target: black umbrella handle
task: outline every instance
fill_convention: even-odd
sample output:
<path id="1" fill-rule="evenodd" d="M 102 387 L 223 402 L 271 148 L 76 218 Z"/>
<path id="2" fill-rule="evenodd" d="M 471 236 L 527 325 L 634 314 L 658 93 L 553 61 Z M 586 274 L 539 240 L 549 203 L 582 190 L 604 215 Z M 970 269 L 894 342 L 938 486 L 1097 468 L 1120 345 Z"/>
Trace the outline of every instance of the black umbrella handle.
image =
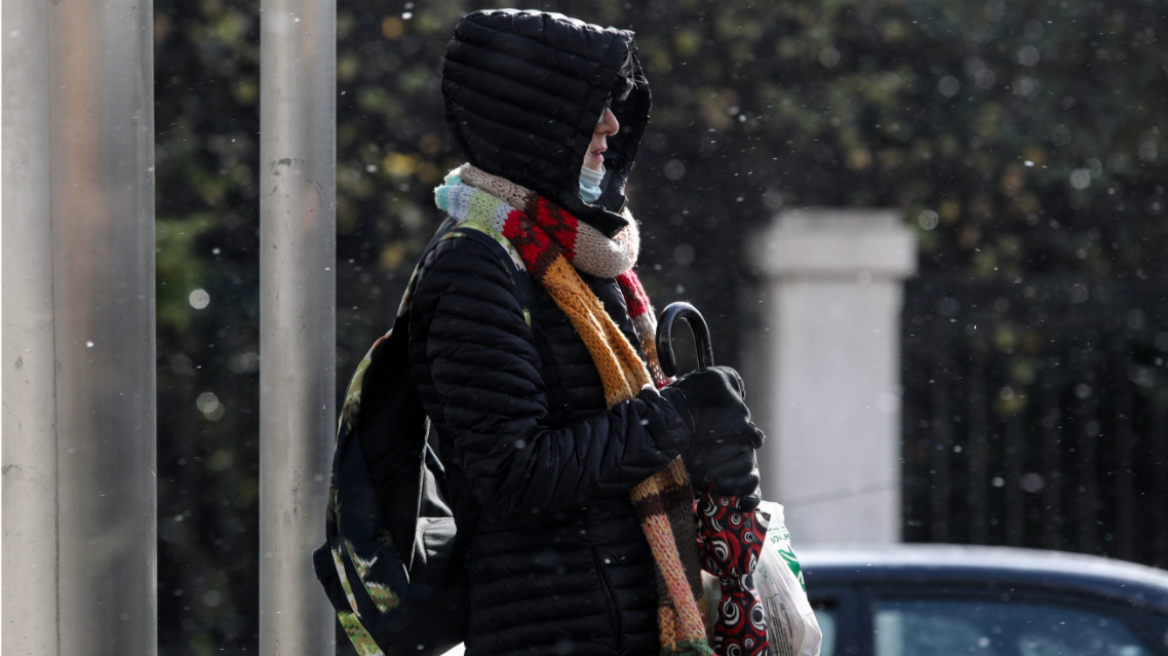
<path id="1" fill-rule="evenodd" d="M 712 345 L 708 325 L 699 311 L 690 304 L 683 302 L 676 302 L 667 306 L 661 313 L 658 323 L 656 343 L 660 366 L 664 374 L 670 378 L 677 374 L 677 366 L 672 345 L 672 335 L 673 325 L 678 318 L 683 319 L 689 326 L 695 338 L 699 371 L 714 365 Z"/>

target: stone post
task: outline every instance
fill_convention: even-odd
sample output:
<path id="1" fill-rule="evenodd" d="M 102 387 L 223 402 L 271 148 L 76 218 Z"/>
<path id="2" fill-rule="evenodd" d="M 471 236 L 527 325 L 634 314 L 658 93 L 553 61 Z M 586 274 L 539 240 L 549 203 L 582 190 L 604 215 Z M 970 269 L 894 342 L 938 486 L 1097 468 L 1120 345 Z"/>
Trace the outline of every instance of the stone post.
<path id="1" fill-rule="evenodd" d="M 760 387 L 749 397 L 770 440 L 760 453 L 764 498 L 785 504 L 787 525 L 797 543 L 894 543 L 900 540 L 901 504 L 899 329 L 904 279 L 916 270 L 916 241 L 898 210 L 818 209 L 784 211 L 752 246 L 752 260 L 766 282 L 761 325 Z"/>

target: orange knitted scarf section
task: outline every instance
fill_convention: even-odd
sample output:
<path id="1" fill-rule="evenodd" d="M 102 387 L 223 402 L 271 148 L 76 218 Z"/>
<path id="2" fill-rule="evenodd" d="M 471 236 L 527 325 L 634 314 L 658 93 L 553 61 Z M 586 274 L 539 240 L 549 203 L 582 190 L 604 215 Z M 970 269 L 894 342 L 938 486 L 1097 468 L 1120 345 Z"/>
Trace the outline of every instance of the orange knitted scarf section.
<path id="1" fill-rule="evenodd" d="M 705 598 L 702 592 L 691 486 L 682 458 L 678 457 L 663 470 L 634 487 L 631 494 L 657 566 L 658 590 L 658 624 L 663 656 L 713 655 L 706 638 L 706 627 L 701 610 L 705 608 Z M 595 296 L 563 254 L 556 253 L 545 266 L 529 268 L 569 319 L 584 342 L 600 374 L 609 408 L 634 398 L 645 387 L 653 385 L 646 365 Z M 504 233 L 523 255 L 527 241 L 551 242 L 538 219 L 552 213 L 536 212 L 536 220 L 522 226 L 524 235 Z"/>

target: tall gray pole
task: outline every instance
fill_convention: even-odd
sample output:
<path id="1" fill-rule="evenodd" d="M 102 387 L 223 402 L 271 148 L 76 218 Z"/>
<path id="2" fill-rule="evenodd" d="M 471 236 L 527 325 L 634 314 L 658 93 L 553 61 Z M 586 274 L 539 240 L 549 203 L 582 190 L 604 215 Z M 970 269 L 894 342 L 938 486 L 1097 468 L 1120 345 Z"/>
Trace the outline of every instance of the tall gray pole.
<path id="1" fill-rule="evenodd" d="M 311 551 L 324 540 L 324 516 L 335 421 L 335 63 L 336 45 L 334 0 L 261 0 L 261 183 L 260 494 L 260 651 L 263 656 L 315 656 L 334 653 L 334 617 L 312 569 Z"/>
<path id="2" fill-rule="evenodd" d="M 156 554 L 153 99 L 152 6 L 139 0 L 79 0 L 61 4 L 36 0 L 4 0 L 3 7 L 3 467 L 3 653 L 8 656 L 156 654 L 157 650 Z"/>
<path id="3" fill-rule="evenodd" d="M 2 632 L 2 651 L 6 654 L 58 656 L 57 563 L 57 494 L 56 383 L 54 337 L 49 115 L 50 100 L 48 23 L 49 2 L 3 2 L 3 24 L 10 33 L 3 40 L 3 158 L 2 162 L 3 322 L 3 614 L 7 630 Z M 19 624 L 6 621 L 20 616 Z"/>

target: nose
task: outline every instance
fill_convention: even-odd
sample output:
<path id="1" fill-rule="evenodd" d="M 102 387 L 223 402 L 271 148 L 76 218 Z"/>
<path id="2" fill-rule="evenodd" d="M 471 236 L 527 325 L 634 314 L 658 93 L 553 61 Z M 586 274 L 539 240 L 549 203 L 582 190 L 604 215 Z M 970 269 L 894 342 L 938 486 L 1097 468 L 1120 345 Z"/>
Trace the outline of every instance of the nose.
<path id="1" fill-rule="evenodd" d="M 619 132 L 620 126 L 618 121 L 612 111 L 606 107 L 601 121 L 597 123 L 594 134 L 607 136 L 615 134 Z"/>

